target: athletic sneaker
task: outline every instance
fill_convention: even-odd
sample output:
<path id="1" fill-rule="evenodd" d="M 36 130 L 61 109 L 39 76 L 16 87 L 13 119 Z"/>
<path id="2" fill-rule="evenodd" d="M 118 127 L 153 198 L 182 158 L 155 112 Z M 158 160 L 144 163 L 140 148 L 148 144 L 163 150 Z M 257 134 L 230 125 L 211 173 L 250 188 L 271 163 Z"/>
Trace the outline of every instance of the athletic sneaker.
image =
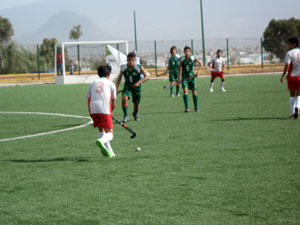
<path id="1" fill-rule="evenodd" d="M 133 114 L 134 119 L 135 121 L 139 121 L 140 119 L 138 114 Z"/>
<path id="2" fill-rule="evenodd" d="M 129 121 L 129 117 L 127 116 L 126 115 L 122 121 L 124 123 L 128 121 Z"/>
<path id="3" fill-rule="evenodd" d="M 174 97 L 174 94 L 171 94 L 170 97 Z"/>
<path id="4" fill-rule="evenodd" d="M 199 112 L 201 110 L 199 108 L 195 108 L 195 112 Z"/>
<path id="5" fill-rule="evenodd" d="M 297 119 L 299 114 L 299 111 L 297 107 L 295 109 L 294 119 Z"/>
<path id="6" fill-rule="evenodd" d="M 210 88 L 210 93 L 213 93 L 213 88 Z"/>
<path id="7" fill-rule="evenodd" d="M 226 90 L 222 87 L 220 90 L 223 92 L 226 92 Z"/>
<path id="8" fill-rule="evenodd" d="M 186 113 L 190 111 L 189 110 L 187 107 L 185 110 Z"/>
<path id="9" fill-rule="evenodd" d="M 112 157 L 112 156 L 111 154 L 105 146 L 103 142 L 102 143 L 101 139 L 97 139 L 96 142 L 96 144 L 100 149 L 102 153 L 105 157 Z"/>
<path id="10" fill-rule="evenodd" d="M 179 93 L 175 96 L 180 97 L 180 93 Z"/>

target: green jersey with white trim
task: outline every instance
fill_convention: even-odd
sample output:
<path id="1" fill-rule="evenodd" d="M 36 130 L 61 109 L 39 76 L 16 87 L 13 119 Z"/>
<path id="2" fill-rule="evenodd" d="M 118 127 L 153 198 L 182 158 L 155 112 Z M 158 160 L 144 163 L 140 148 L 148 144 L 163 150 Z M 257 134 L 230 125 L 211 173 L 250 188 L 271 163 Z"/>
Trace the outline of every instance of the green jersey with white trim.
<path id="1" fill-rule="evenodd" d="M 171 73 L 178 72 L 179 66 L 179 59 L 180 59 L 179 55 L 175 54 L 177 55 L 173 56 L 172 55 L 168 57 L 169 65 L 169 72 Z"/>
<path id="2" fill-rule="evenodd" d="M 133 68 L 131 69 L 129 68 L 127 64 L 125 64 L 121 66 L 121 70 L 124 76 L 125 81 L 125 85 L 130 88 L 132 88 L 134 84 L 140 80 L 141 80 L 141 75 L 140 77 L 141 71 L 141 65 L 135 64 Z M 141 83 L 140 86 L 138 87 L 141 87 Z"/>
<path id="3" fill-rule="evenodd" d="M 185 59 L 187 58 L 184 56 L 180 58 L 181 62 L 182 70 L 182 79 L 185 79 L 189 77 L 194 76 L 194 63 L 196 59 L 197 58 L 193 55 L 191 55 L 189 59 Z"/>

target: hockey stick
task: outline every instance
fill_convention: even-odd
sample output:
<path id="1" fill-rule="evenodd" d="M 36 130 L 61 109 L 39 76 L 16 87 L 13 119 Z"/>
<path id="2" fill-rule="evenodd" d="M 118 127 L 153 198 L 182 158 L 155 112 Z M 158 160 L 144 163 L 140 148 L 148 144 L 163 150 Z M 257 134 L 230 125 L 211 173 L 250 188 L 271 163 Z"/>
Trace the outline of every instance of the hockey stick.
<path id="1" fill-rule="evenodd" d="M 175 86 L 176 84 L 177 83 L 170 85 L 171 86 L 166 86 L 166 85 L 162 88 L 165 90 L 166 90 Z M 197 77 L 197 75 L 196 75 L 189 77 L 183 80 L 186 81 Z"/>
<path id="2" fill-rule="evenodd" d="M 118 94 L 122 92 L 124 91 L 122 90 L 121 90 L 116 93 Z"/>
<path id="3" fill-rule="evenodd" d="M 167 74 L 167 72 L 165 74 L 165 72 L 161 74 L 158 74 L 156 75 L 157 77 L 162 76 Z M 169 73 L 171 73 L 176 71 L 178 70 L 172 70 L 168 72 Z"/>
<path id="4" fill-rule="evenodd" d="M 114 117 L 112 117 L 112 119 L 123 127 L 133 135 L 129 138 L 133 138 L 132 139 L 136 137 L 136 133 L 125 124 L 122 122 L 118 120 Z"/>

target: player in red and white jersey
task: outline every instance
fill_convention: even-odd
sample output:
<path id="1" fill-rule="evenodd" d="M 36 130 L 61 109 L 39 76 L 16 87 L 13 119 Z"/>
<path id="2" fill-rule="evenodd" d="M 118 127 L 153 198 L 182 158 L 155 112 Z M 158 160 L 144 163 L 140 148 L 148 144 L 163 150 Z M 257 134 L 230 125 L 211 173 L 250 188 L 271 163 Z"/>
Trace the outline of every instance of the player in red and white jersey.
<path id="1" fill-rule="evenodd" d="M 281 82 L 283 83 L 285 78 L 286 73 L 288 72 L 287 80 L 288 84 L 288 88 L 290 92 L 290 99 L 289 99 L 291 114 L 291 119 L 293 116 L 296 120 L 298 118 L 300 105 L 300 49 L 298 48 L 299 42 L 297 38 L 290 38 L 287 45 L 289 50 L 286 55 L 285 62 L 284 70 L 281 78 Z"/>
<path id="2" fill-rule="evenodd" d="M 224 73 L 225 65 L 225 60 L 222 56 L 223 51 L 219 50 L 218 49 L 216 57 L 212 58 L 208 65 L 211 69 L 212 70 L 211 74 L 210 91 L 212 93 L 213 93 L 213 89 L 214 81 L 217 77 L 220 77 L 221 79 L 220 90 L 224 92 L 227 91 L 224 89 L 225 77 Z"/>
<path id="3" fill-rule="evenodd" d="M 115 155 L 111 147 L 110 142 L 113 138 L 113 131 L 112 112 L 116 105 L 116 86 L 109 78 L 111 71 L 111 67 L 108 65 L 103 65 L 98 68 L 98 74 L 100 78 L 96 80 L 90 85 L 86 95 L 88 99 L 89 110 L 91 118 L 93 119 L 94 127 L 98 127 L 99 131 L 99 139 L 97 139 L 96 143 L 99 147 L 103 155 L 109 157 L 114 157 Z"/>

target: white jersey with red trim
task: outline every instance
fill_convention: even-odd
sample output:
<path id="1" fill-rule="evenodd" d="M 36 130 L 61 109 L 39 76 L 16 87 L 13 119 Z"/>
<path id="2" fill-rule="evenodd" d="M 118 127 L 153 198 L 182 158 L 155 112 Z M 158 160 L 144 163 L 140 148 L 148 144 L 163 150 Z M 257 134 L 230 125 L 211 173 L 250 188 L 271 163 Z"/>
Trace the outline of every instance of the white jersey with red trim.
<path id="1" fill-rule="evenodd" d="M 285 59 L 285 63 L 290 65 L 289 74 L 289 75 L 293 77 L 298 76 L 300 76 L 300 50 L 299 48 L 295 48 L 287 52 Z"/>
<path id="2" fill-rule="evenodd" d="M 116 87 L 114 83 L 106 78 L 99 78 L 91 84 L 90 85 L 87 93 L 86 96 L 89 100 L 89 104 L 90 114 L 111 114 L 111 99 L 115 100 L 116 98 Z"/>
<path id="3" fill-rule="evenodd" d="M 222 70 L 224 64 L 225 66 L 225 59 L 222 57 L 215 57 L 211 59 L 210 63 L 212 64 L 211 66 L 214 70 L 214 72 L 221 72 Z"/>

